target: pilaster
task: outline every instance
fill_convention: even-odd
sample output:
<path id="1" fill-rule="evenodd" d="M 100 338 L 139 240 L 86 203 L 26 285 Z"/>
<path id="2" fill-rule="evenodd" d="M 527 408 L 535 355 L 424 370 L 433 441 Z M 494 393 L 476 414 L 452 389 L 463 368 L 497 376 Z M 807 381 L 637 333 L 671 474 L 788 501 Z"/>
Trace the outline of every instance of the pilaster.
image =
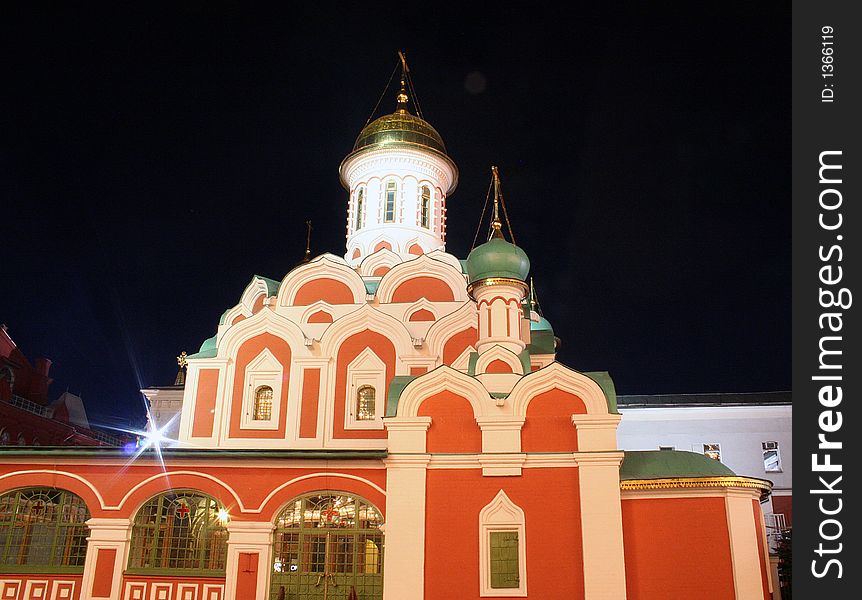
<path id="1" fill-rule="evenodd" d="M 85 561 L 80 600 L 100 599 L 120 600 L 122 575 L 128 558 L 129 546 L 131 535 L 131 521 L 127 519 L 92 518 L 86 523 L 90 530 Z"/>
<path id="2" fill-rule="evenodd" d="M 269 577 L 272 560 L 272 533 L 275 526 L 270 522 L 258 522 L 243 521 L 229 523 L 227 527 L 228 532 L 226 565 L 225 598 L 248 598 L 252 597 L 256 600 L 266 600 L 269 595 Z"/>

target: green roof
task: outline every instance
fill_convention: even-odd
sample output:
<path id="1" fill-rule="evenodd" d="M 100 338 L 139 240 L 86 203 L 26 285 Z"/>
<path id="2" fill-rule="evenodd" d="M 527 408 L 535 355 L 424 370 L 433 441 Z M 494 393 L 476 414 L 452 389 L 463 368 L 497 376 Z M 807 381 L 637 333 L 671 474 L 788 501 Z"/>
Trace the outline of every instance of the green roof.
<path id="1" fill-rule="evenodd" d="M 363 280 L 367 294 L 372 295 L 376 294 L 376 292 L 379 286 L 380 280 Z"/>
<path id="2" fill-rule="evenodd" d="M 656 479 L 678 477 L 723 477 L 736 475 L 733 471 L 719 461 L 698 453 L 685 451 L 657 450 L 648 451 L 625 451 L 620 473 L 620 480 L 641 479 Z"/>
<path id="3" fill-rule="evenodd" d="M 276 280 L 271 279 L 260 275 L 255 275 L 254 277 L 263 281 L 264 281 L 267 287 L 267 292 L 268 296 L 276 295 L 280 286 L 281 282 Z"/>
<path id="4" fill-rule="evenodd" d="M 406 375 L 396 375 L 393 378 L 389 386 L 387 397 L 385 416 L 389 417 L 396 416 L 398 403 L 401 395 L 405 387 L 418 376 Z"/>
<path id="5" fill-rule="evenodd" d="M 617 407 L 615 386 L 613 380 L 608 372 L 604 371 L 599 372 L 584 372 L 582 374 L 588 377 L 597 383 L 602 389 L 607 399 L 609 413 L 614 414 L 620 414 Z"/>
<path id="6" fill-rule="evenodd" d="M 202 343 L 198 352 L 189 356 L 188 358 L 210 358 L 215 357 L 217 353 L 217 349 L 216 345 L 217 335 L 208 338 Z"/>

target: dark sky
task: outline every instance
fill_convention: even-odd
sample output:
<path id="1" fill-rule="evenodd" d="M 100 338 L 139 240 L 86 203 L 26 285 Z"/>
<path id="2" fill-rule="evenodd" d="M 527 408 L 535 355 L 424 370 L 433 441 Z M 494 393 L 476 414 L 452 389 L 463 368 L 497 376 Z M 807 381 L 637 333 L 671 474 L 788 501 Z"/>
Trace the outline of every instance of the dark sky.
<path id="1" fill-rule="evenodd" d="M 195 351 L 256 273 L 280 280 L 304 253 L 304 220 L 314 221 L 313 251 L 343 254 L 346 198 L 336 172 L 376 102 L 397 60 L 396 49 L 405 48 L 425 117 L 439 130 L 460 170 L 460 186 L 449 199 L 447 250 L 462 258 L 469 252 L 487 189 L 490 164 L 498 164 L 517 240 L 529 254 L 543 309 L 562 341 L 560 359 L 580 370 L 609 370 L 620 393 L 729 392 L 790 389 L 790 8 L 784 3 L 572 4 L 566 13 L 535 9 L 513 12 L 496 5 L 472 14 L 466 4 L 390 3 L 353 10 L 318 4 L 283 3 L 281 12 L 269 13 L 243 6 L 187 2 L 122 9 L 77 4 L 63 11 L 3 5 L 0 27 L 3 51 L 0 139 L 0 320 L 26 354 L 54 359 L 52 398 L 67 388 L 83 395 L 94 422 L 143 421 L 140 386 L 173 384 L 179 350 Z M 377 112 L 394 110 L 392 89 Z"/>

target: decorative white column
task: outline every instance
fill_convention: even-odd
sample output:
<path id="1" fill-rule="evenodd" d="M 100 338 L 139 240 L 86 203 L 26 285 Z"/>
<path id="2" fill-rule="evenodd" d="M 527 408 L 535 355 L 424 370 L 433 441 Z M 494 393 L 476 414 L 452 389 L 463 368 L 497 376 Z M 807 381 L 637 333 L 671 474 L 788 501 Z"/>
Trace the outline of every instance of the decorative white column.
<path id="1" fill-rule="evenodd" d="M 592 600 L 625 600 L 626 588 L 620 490 L 619 470 L 624 454 L 620 451 L 586 453 L 576 453 L 579 480 L 585 598 Z"/>
<path id="2" fill-rule="evenodd" d="M 121 594 L 122 575 L 127 561 L 131 534 L 131 521 L 127 519 L 92 518 L 86 522 L 90 531 L 82 581 L 81 600 L 103 599 L 120 600 Z"/>
<path id="3" fill-rule="evenodd" d="M 242 554 L 257 554 L 257 574 L 255 600 L 266 600 L 269 596 L 269 579 L 272 561 L 272 533 L 275 526 L 270 522 L 243 522 L 230 522 L 227 527 L 228 532 L 225 589 L 225 598 L 233 599 L 237 597 L 237 583 L 239 571 L 242 567 L 240 559 Z"/>
<path id="4" fill-rule="evenodd" d="M 387 472 L 387 501 L 386 505 L 384 572 L 384 591 L 383 600 L 424 600 L 426 473 L 429 457 L 425 454 L 389 455 L 385 461 Z"/>

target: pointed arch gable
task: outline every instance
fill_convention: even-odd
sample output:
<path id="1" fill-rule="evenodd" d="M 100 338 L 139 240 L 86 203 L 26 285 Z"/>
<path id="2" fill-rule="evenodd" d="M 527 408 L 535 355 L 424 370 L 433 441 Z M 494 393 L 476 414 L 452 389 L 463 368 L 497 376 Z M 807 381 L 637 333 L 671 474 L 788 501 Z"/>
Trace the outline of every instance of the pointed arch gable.
<path id="1" fill-rule="evenodd" d="M 296 323 L 277 314 L 271 310 L 263 310 L 244 320 L 227 330 L 218 342 L 217 351 L 217 357 L 222 358 L 235 357 L 240 346 L 246 341 L 263 333 L 270 333 L 286 341 L 293 353 L 299 354 L 305 351 L 304 343 L 305 335 Z"/>
<path id="2" fill-rule="evenodd" d="M 365 330 L 369 330 L 381 333 L 391 340 L 399 356 L 413 353 L 412 340 L 410 333 L 402 323 L 393 317 L 365 303 L 362 307 L 338 319 L 326 329 L 320 341 L 321 352 L 323 356 L 335 356 L 344 340 L 355 334 Z M 397 374 L 406 374 L 406 369 L 403 373 L 400 369 Z M 400 361 L 397 362 L 398 368 L 402 366 Z"/>
<path id="3" fill-rule="evenodd" d="M 365 257 L 361 262 L 359 266 L 360 275 L 367 277 L 376 275 L 373 274 L 380 268 L 385 267 L 391 268 L 404 261 L 399 255 L 392 251 L 387 249 L 383 249 Z"/>
<path id="4" fill-rule="evenodd" d="M 498 373 L 507 371 L 493 370 L 488 369 L 493 365 L 498 368 L 501 365 L 495 365 L 495 361 L 501 362 L 511 369 L 507 372 L 523 375 L 524 369 L 519 357 L 511 351 L 498 345 L 496 345 L 479 355 L 476 365 L 476 374 L 487 373 Z"/>
<path id="5" fill-rule="evenodd" d="M 493 403 L 488 392 L 478 380 L 453 369 L 447 366 L 443 365 L 413 380 L 404 388 L 399 399 L 396 413 L 396 417 L 416 417 L 423 401 L 429 397 L 444 391 L 448 391 L 464 398 L 471 404 L 475 417 L 485 416 L 490 413 Z"/>
<path id="6" fill-rule="evenodd" d="M 458 335 L 473 329 L 476 333 L 474 337 L 471 333 L 468 345 L 474 345 L 478 336 L 478 314 L 475 303 L 467 302 L 455 311 L 441 318 L 432 325 L 426 336 L 425 342 L 431 353 L 439 358 L 445 364 L 449 364 L 454 357 L 449 360 L 444 351 L 448 342 Z M 453 351 L 456 356 L 462 352 L 463 347 Z"/>
<path id="7" fill-rule="evenodd" d="M 581 399 L 586 407 L 588 415 L 609 415 L 608 402 L 604 392 L 597 382 L 581 373 L 555 362 L 548 366 L 528 374 L 518 381 L 509 395 L 515 415 L 525 416 L 530 402 L 535 397 L 550 390 L 557 389 L 570 393 Z"/>
<path id="8" fill-rule="evenodd" d="M 356 304 L 364 303 L 366 291 L 362 278 L 344 261 L 330 255 L 323 255 L 294 269 L 284 278 L 279 289 L 277 302 L 279 306 L 289 306 L 296 305 L 298 300 L 301 305 L 308 305 L 320 300 L 326 300 L 333 304 L 351 303 Z M 319 289 L 305 288 L 309 285 Z"/>
<path id="9" fill-rule="evenodd" d="M 429 298 L 429 300 L 458 301 L 467 301 L 466 281 L 461 271 L 444 262 L 423 255 L 418 258 L 401 263 L 390 270 L 381 280 L 376 294 L 382 303 L 414 301 L 419 297 L 412 297 L 408 300 L 396 297 L 400 288 L 412 280 L 416 283 L 422 277 L 420 286 L 425 287 L 432 281 L 437 285 L 443 285 L 449 290 L 445 292 L 445 298 Z"/>

